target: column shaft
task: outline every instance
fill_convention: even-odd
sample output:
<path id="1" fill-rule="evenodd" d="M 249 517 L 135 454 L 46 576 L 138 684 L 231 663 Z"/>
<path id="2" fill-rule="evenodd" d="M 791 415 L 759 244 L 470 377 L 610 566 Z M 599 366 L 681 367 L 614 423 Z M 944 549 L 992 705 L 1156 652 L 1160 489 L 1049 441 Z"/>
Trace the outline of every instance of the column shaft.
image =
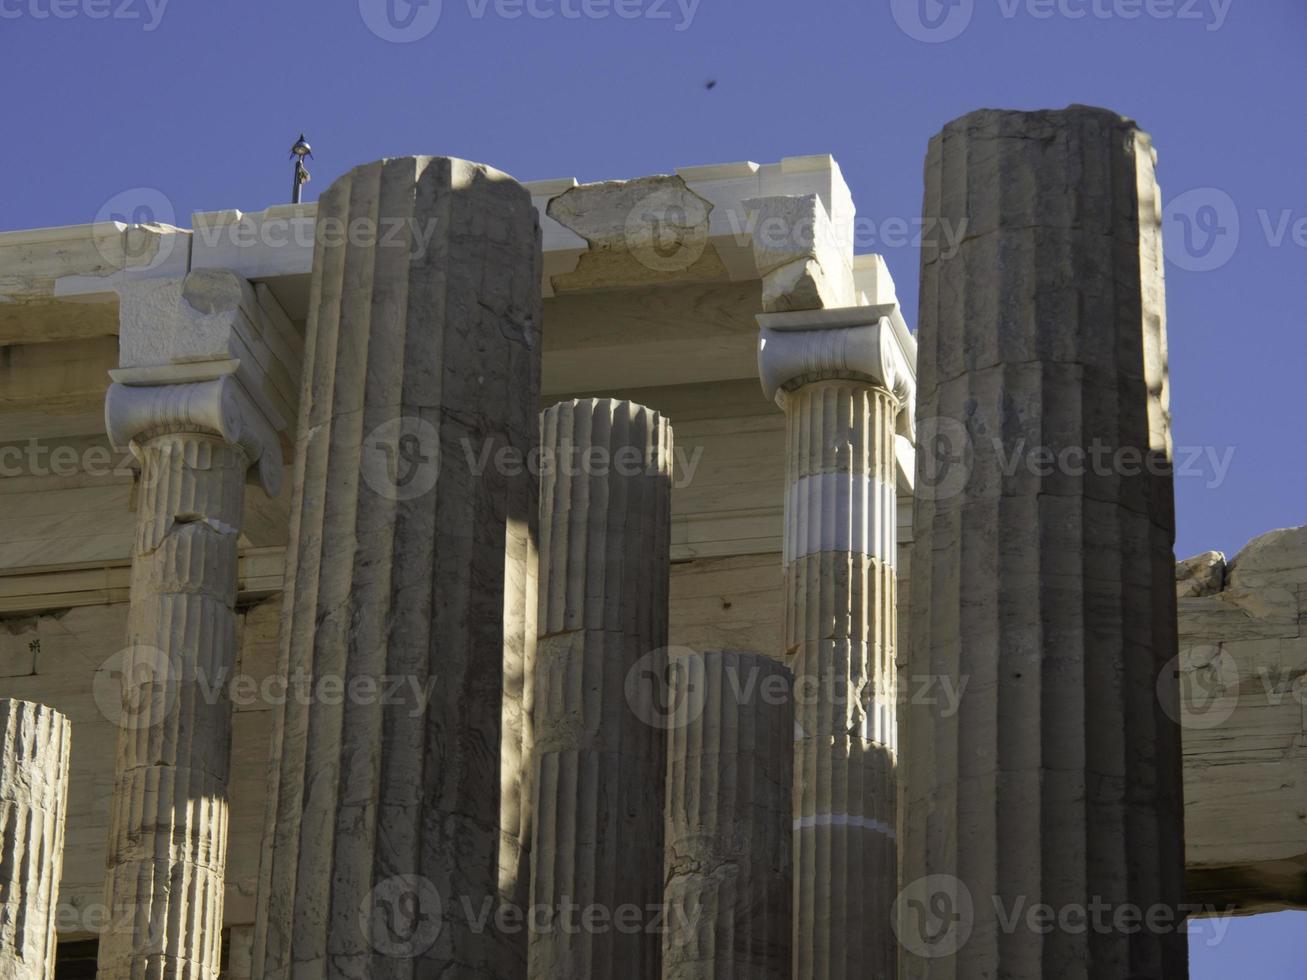
<path id="1" fill-rule="evenodd" d="M 595 977 L 653 980 L 659 976 L 660 935 L 646 926 L 662 900 L 665 739 L 648 679 L 661 683 L 665 669 L 668 620 L 672 430 L 660 414 L 628 401 L 586 400 L 561 403 L 542 413 L 543 449 L 539 639 L 534 682 L 534 822 L 531 910 L 548 910 L 550 922 L 530 935 L 529 975 L 536 980 Z M 577 928 L 575 908 L 596 908 L 608 919 L 635 914 L 640 928 Z"/>
<path id="2" fill-rule="evenodd" d="M 1176 653 L 1172 493 L 1159 201 L 1151 142 L 1133 123 L 1105 110 L 1075 107 L 1061 112 L 977 112 L 951 123 L 931 142 L 926 167 L 925 220 L 967 229 L 954 256 L 923 252 L 918 463 L 910 671 L 964 691 L 955 711 L 922 698 L 907 709 L 903 913 L 904 977 L 1184 978 L 1187 940 L 1173 913 L 1184 894 L 1180 731 L 1157 697 L 1162 669 Z M 1053 909 L 1051 929 L 1018 913 L 1039 905 Z M 1150 910 L 1168 921 L 1134 928 Z"/>
<path id="3" fill-rule="evenodd" d="M 791 805 L 794 714 L 791 671 L 762 654 L 727 651 L 674 653 L 668 668 L 672 710 L 668 735 L 665 916 L 662 980 L 789 980 L 791 973 L 792 888 L 791 863 Z"/>
<path id="4" fill-rule="evenodd" d="M 227 787 L 230 745 L 230 703 L 226 687 L 235 665 L 237 553 L 247 459 L 245 450 L 215 435 L 172 431 L 147 439 L 139 448 L 142 464 L 133 559 L 127 647 L 123 655 L 123 703 L 119 721 L 117 775 L 111 812 L 106 897 L 112 925 L 101 936 L 98 975 L 103 980 L 176 977 L 216 979 L 219 969 L 227 830 Z"/>
<path id="5" fill-rule="evenodd" d="M 57 907 L 62 865 L 69 770 L 70 725 L 63 715 L 44 705 L 8 699 L 0 700 L 0 980 L 50 980 L 54 977 Z"/>
<path id="6" fill-rule="evenodd" d="M 893 441 L 899 400 L 884 388 L 861 381 L 814 381 L 784 393 L 789 466 L 785 515 L 786 649 L 793 658 L 798 722 L 794 752 L 794 832 L 795 896 L 794 975 L 797 980 L 892 976 L 895 950 L 888 915 L 895 888 L 895 591 L 896 499 Z"/>
<path id="7" fill-rule="evenodd" d="M 507 176 L 477 164 L 440 157 L 405 157 L 360 166 L 335 182 L 320 200 L 300 421 L 279 667 L 296 691 L 277 720 L 254 952 L 254 975 L 272 980 L 356 976 L 513 980 L 525 971 L 525 929 L 504 907 L 517 902 L 520 818 L 508 800 L 521 777 L 511 770 L 524 734 L 506 729 L 505 672 L 524 659 L 533 548 L 537 501 L 527 463 L 538 443 L 540 250 L 537 214 L 525 189 Z M 375 228 L 377 235 L 343 234 L 348 228 Z"/>

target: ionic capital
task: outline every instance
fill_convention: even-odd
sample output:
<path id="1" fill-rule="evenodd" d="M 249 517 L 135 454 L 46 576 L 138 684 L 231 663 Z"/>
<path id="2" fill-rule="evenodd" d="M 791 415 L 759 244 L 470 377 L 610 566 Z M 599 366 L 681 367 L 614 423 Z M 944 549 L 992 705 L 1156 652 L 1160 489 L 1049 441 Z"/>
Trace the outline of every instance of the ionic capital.
<path id="1" fill-rule="evenodd" d="M 785 393 L 817 381 L 839 379 L 864 381 L 890 391 L 905 408 L 913 403 L 916 388 L 914 358 L 887 312 L 881 307 L 858 307 L 846 309 L 811 311 L 800 314 L 760 315 L 759 374 L 765 394 L 784 408 Z"/>
<path id="2" fill-rule="evenodd" d="M 157 436 L 170 433 L 194 433 L 215 436 L 241 448 L 251 466 L 257 466 L 261 486 L 268 495 L 274 497 L 279 493 L 284 469 L 281 445 L 271 424 L 245 393 L 234 376 L 226 376 L 198 382 L 149 385 L 113 383 L 107 391 L 105 406 L 106 427 L 111 443 L 119 450 L 129 449 L 139 460 L 145 443 Z"/>
<path id="3" fill-rule="evenodd" d="M 119 286 L 119 368 L 110 372 L 113 383 L 106 398 L 106 424 L 112 444 L 140 456 L 140 446 L 153 436 L 171 432 L 194 432 L 217 436 L 243 449 L 251 466 L 258 464 L 261 487 L 273 497 L 279 492 L 284 465 L 279 435 L 293 432 L 297 409 L 297 390 L 302 357 L 302 336 L 266 285 L 251 283 L 227 269 L 198 269 L 181 277 L 131 281 Z"/>

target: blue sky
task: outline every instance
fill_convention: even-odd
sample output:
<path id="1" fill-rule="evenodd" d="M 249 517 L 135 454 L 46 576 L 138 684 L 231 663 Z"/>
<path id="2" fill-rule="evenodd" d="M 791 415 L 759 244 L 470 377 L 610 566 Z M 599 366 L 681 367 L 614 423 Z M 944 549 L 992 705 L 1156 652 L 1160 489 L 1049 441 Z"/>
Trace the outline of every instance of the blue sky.
<path id="1" fill-rule="evenodd" d="M 928 139 L 948 120 L 977 107 L 1046 108 L 1077 102 L 1107 106 L 1137 119 L 1155 137 L 1168 213 L 1168 297 L 1180 556 L 1215 547 L 1231 555 L 1263 530 L 1305 523 L 1303 258 L 1307 258 L 1307 131 L 1303 107 L 1307 5 L 1297 0 L 823 0 L 445 0 L 410 9 L 402 0 L 337 0 L 317 3 L 250 0 L 0 0 L 0 81 L 8 94 L 0 162 L 6 194 L 0 230 L 88 222 L 117 194 L 141 186 L 161 191 L 184 226 L 192 211 L 236 207 L 252 211 L 287 199 L 287 148 L 302 129 L 316 148 L 310 197 L 351 165 L 387 155 L 421 152 L 469 156 L 526 179 L 566 176 L 589 180 L 665 172 L 677 166 L 824 152 L 837 156 L 866 225 L 859 250 L 885 253 L 910 322 L 916 322 L 918 254 L 909 243 L 878 237 L 920 214 L 922 164 Z M 1201 980 L 1239 974 L 1269 979 L 1307 976 L 1307 925 L 1292 915 L 1235 923 L 1218 948 L 1196 950 L 1193 976 Z"/>

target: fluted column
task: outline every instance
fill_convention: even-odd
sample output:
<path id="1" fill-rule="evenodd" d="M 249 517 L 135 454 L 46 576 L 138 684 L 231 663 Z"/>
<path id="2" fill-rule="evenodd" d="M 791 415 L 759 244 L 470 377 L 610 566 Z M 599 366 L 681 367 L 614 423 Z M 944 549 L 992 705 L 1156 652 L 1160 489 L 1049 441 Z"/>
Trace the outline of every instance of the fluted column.
<path id="1" fill-rule="evenodd" d="M 537 503 L 530 463 L 539 440 L 540 258 L 538 219 L 528 191 L 509 177 L 483 165 L 442 157 L 401 157 L 359 166 L 332 184 L 319 203 L 278 670 L 319 696 L 288 700 L 275 722 L 270 790 L 254 944 L 254 976 L 270 980 L 340 977 L 445 977 L 456 980 L 513 980 L 524 975 L 526 936 L 518 882 L 521 820 L 517 761 L 524 740 L 512 680 L 525 669 Z"/>
<path id="2" fill-rule="evenodd" d="M 793 973 L 796 980 L 889 977 L 894 969 L 894 945 L 888 919 L 896 882 L 895 801 L 895 650 L 896 479 L 895 434 L 901 409 L 911 398 L 912 368 L 900 336 L 888 317 L 854 309 L 774 317 L 763 315 L 759 364 L 764 390 L 785 410 L 787 421 L 787 480 L 783 561 L 786 592 L 786 651 L 794 669 L 797 721 L 794 750 L 794 914 Z"/>
<path id="3" fill-rule="evenodd" d="M 44 705 L 10 699 L 0 700 L 0 980 L 52 980 L 55 966 L 57 904 L 62 868 L 69 769 L 70 724 L 62 714 Z"/>
<path id="4" fill-rule="evenodd" d="M 953 122 L 931 141 L 926 164 L 925 220 L 968 229 L 955 255 L 923 251 L 919 431 L 928 436 L 918 457 L 909 671 L 963 690 L 959 703 L 923 698 L 908 706 L 904 733 L 906 810 L 899 931 L 904 947 L 902 976 L 913 978 L 1185 978 L 1186 936 L 1175 912 L 1184 895 L 1180 730 L 1157 694 L 1178 681 L 1163 669 L 1176 654 L 1173 521 L 1160 203 L 1150 139 L 1131 122 L 1105 110 L 1074 107 L 1056 112 L 979 111 Z"/>
<path id="5" fill-rule="evenodd" d="M 794 712 L 791 672 L 783 664 L 761 654 L 730 651 L 677 651 L 670 657 L 668 686 L 672 711 L 669 721 L 665 845 L 666 876 L 662 976 L 665 980 L 789 980 L 791 973 L 791 807 Z"/>
<path id="6" fill-rule="evenodd" d="M 539 637 L 534 684 L 534 832 L 532 848 L 531 908 L 540 918 L 530 936 L 529 975 L 535 980 L 594 977 L 653 980 L 659 976 L 660 937 L 652 914 L 662 901 L 665 734 L 658 697 L 663 693 L 668 622 L 672 429 L 658 413 L 630 402 L 592 399 L 560 403 L 542 414 L 541 544 Z M 579 918 L 593 907 L 606 924 L 589 928 Z M 635 925 L 620 925 L 618 914 Z"/>
<path id="7" fill-rule="evenodd" d="M 105 404 L 109 434 L 115 445 L 129 446 L 141 463 L 127 639 L 122 661 L 123 695 L 107 860 L 106 903 L 111 919 L 100 940 L 98 975 L 105 980 L 149 978 L 216 978 L 219 969 L 227 831 L 227 786 L 230 745 L 230 700 L 227 688 L 236 662 L 237 549 L 248 468 L 258 463 L 266 491 L 275 495 L 280 478 L 281 450 L 267 423 L 231 375 L 204 382 L 154 386 L 112 385 Z"/>

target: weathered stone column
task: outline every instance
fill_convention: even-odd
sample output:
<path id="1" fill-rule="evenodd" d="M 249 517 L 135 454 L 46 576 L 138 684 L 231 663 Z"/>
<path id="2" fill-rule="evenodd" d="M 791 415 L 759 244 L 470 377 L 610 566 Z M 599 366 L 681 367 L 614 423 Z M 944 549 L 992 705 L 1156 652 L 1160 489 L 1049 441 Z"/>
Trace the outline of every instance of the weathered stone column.
<path id="1" fill-rule="evenodd" d="M 404 157 L 359 166 L 330 186 L 319 205 L 279 664 L 295 692 L 277 719 L 254 951 L 254 976 L 268 979 L 367 976 L 511 980 L 525 974 L 525 910 L 504 907 L 516 901 L 517 819 L 501 810 L 520 777 L 507 771 L 523 735 L 504 729 L 506 665 L 526 657 L 525 628 L 537 500 L 527 461 L 538 444 L 540 256 L 538 220 L 528 192 L 508 176 L 478 164 L 441 157 Z"/>
<path id="2" fill-rule="evenodd" d="M 673 712 L 669 720 L 665 845 L 666 849 L 665 922 L 662 971 L 663 980 L 789 980 L 791 973 L 791 805 L 794 716 L 792 674 L 783 664 L 761 654 L 731 651 L 677 652 L 670 659 L 668 684 Z"/>
<path id="3" fill-rule="evenodd" d="M 895 950 L 888 917 L 895 890 L 895 696 L 896 432 L 902 407 L 911 402 L 913 374 L 905 340 L 879 306 L 758 316 L 762 329 L 759 365 L 763 388 L 786 412 L 788 466 L 785 511 L 786 655 L 793 658 L 797 722 L 794 765 L 794 980 L 824 980 L 891 975 Z"/>
<path id="4" fill-rule="evenodd" d="M 276 496 L 282 476 L 282 451 L 273 424 L 285 422 L 258 390 L 267 373 L 258 367 L 234 370 L 234 360 L 194 360 L 197 353 L 218 359 L 232 344 L 257 345 L 263 313 L 253 287 L 228 273 L 218 271 L 130 285 L 121 289 L 120 367 L 106 397 L 106 425 L 113 445 L 131 450 L 141 462 L 127 642 L 121 662 L 123 700 L 117 716 L 119 743 L 107 860 L 106 903 L 112 920 L 100 938 L 98 975 L 104 980 L 147 978 L 216 978 L 219 969 L 227 832 L 227 786 L 230 746 L 230 682 L 236 659 L 237 550 L 242 520 L 247 470 L 256 465 L 264 492 Z"/>
<path id="5" fill-rule="evenodd" d="M 1182 978 L 1187 975 L 1185 935 L 1174 910 L 1184 897 L 1184 842 L 1179 729 L 1157 694 L 1177 681 L 1161 671 L 1176 654 L 1173 522 L 1160 204 L 1151 141 L 1132 122 L 1100 109 L 1076 107 L 1057 112 L 980 111 L 952 122 L 931 142 L 926 165 L 925 220 L 966 228 L 956 255 L 923 251 L 918 467 L 909 670 L 964 692 L 957 706 L 915 699 L 906 712 L 904 887 L 896 917 L 906 978 Z"/>
<path id="6" fill-rule="evenodd" d="M 62 867 L 69 768 L 70 726 L 65 716 L 47 706 L 10 699 L 0 700 L 0 980 L 50 980 L 54 977 L 57 906 Z"/>
<path id="7" fill-rule="evenodd" d="M 655 980 L 659 975 L 660 935 L 648 926 L 662 900 L 665 725 L 657 699 L 665 677 L 668 618 L 672 428 L 656 411 L 625 401 L 592 399 L 559 403 L 542 414 L 541 544 L 539 637 L 534 682 L 534 833 L 532 845 L 531 908 L 537 919 L 530 936 L 529 975 L 535 980 L 566 977 L 620 977 L 626 980 Z"/>

